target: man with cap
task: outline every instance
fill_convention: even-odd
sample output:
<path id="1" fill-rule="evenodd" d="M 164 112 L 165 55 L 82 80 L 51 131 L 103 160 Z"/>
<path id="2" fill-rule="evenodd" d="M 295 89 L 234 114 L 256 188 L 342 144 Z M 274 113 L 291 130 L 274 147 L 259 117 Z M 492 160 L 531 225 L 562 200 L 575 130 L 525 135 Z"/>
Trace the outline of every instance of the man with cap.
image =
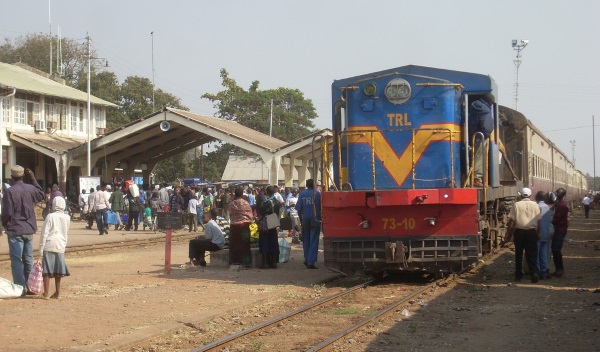
<path id="1" fill-rule="evenodd" d="M 522 265 L 523 251 L 525 252 L 525 256 L 531 277 L 531 282 L 536 283 L 539 279 L 539 273 L 537 265 L 538 222 L 541 218 L 539 205 L 530 199 L 531 191 L 529 188 L 523 188 L 520 193 L 521 199 L 515 203 L 510 212 L 508 227 L 515 227 L 514 235 L 515 253 L 515 262 L 516 266 L 515 273 L 515 281 L 521 281 L 523 276 Z"/>
<path id="2" fill-rule="evenodd" d="M 10 254 L 12 274 L 14 283 L 24 287 L 24 294 L 26 291 L 26 285 L 29 274 L 33 267 L 33 236 L 37 231 L 36 217 L 34 211 L 34 203 L 40 202 L 45 199 L 45 193 L 37 181 L 33 173 L 30 169 L 24 169 L 21 165 L 16 165 L 11 168 L 12 186 L 6 190 L 2 200 L 2 210 L 1 220 L 7 234 Z M 22 182 L 25 176 L 28 183 Z"/>

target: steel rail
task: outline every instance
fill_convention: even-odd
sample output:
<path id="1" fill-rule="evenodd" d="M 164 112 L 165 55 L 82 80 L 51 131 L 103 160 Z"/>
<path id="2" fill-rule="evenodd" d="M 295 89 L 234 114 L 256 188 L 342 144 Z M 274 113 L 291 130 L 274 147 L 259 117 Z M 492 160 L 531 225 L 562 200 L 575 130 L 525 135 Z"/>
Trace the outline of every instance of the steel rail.
<path id="1" fill-rule="evenodd" d="M 435 281 L 415 291 L 404 297 L 400 300 L 393 303 L 385 307 L 377 313 L 365 318 L 354 325 L 325 340 L 306 351 L 309 352 L 319 351 L 330 345 L 336 341 L 348 335 L 354 331 L 360 328 L 383 315 L 388 313 L 391 310 L 402 304 L 425 291 L 433 287 L 439 281 Z"/>
<path id="2" fill-rule="evenodd" d="M 365 287 L 373 283 L 376 280 L 371 280 L 361 284 L 317 301 L 292 311 L 255 325 L 246 329 L 230 335 L 218 340 L 193 350 L 192 352 L 199 352 L 208 351 L 216 348 L 256 331 L 273 324 L 304 312 L 344 295 Z"/>
<path id="3" fill-rule="evenodd" d="M 399 300 L 385 307 L 375 314 L 365 318 L 348 328 L 314 346 L 306 352 L 313 352 L 322 350 L 340 339 L 378 318 L 386 314 L 393 309 L 436 285 L 448 281 L 470 269 L 471 268 L 466 268 L 458 273 L 443 279 L 437 280 L 405 296 Z"/>

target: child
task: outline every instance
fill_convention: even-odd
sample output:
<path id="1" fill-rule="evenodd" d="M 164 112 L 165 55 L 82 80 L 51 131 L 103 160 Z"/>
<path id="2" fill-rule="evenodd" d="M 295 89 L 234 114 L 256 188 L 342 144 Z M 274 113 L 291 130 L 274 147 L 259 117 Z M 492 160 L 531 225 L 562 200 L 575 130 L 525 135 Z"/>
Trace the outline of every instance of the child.
<path id="1" fill-rule="evenodd" d="M 46 218 L 42 226 L 39 250 L 42 255 L 43 279 L 44 287 L 43 298 L 47 300 L 51 298 L 56 299 L 60 299 L 60 288 L 61 278 L 70 274 L 65 262 L 64 253 L 66 248 L 68 232 L 70 224 L 70 216 L 64 213 L 66 207 L 66 203 L 63 197 L 57 196 L 52 200 L 52 209 Z M 49 294 L 50 278 L 54 278 L 56 291 L 51 297 Z"/>
<path id="2" fill-rule="evenodd" d="M 143 211 L 143 231 L 144 229 L 144 232 L 147 225 L 151 231 L 152 229 L 152 211 L 151 207 L 150 202 L 145 202 L 145 207 Z"/>

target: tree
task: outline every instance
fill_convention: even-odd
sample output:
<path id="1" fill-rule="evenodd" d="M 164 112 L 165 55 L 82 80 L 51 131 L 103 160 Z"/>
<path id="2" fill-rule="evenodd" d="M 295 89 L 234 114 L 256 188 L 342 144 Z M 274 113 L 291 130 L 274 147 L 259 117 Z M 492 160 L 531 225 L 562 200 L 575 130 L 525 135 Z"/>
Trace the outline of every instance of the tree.
<path id="1" fill-rule="evenodd" d="M 247 91 L 240 87 L 235 80 L 230 77 L 226 69 L 221 69 L 220 74 L 222 81 L 222 85 L 226 89 L 215 94 L 205 93 L 202 97 L 211 101 L 218 110 L 217 116 L 224 119 L 235 121 L 243 125 L 269 135 L 270 125 L 271 101 L 273 101 L 273 127 L 272 136 L 289 142 L 311 133 L 315 126 L 312 121 L 317 115 L 311 100 L 305 98 L 302 92 L 296 89 L 282 88 L 260 91 L 259 86 L 259 81 L 253 81 Z"/>
<path id="2" fill-rule="evenodd" d="M 129 121 L 133 121 L 153 113 L 152 98 L 152 92 L 153 86 L 150 79 L 137 76 L 128 76 L 121 86 L 120 100 L 116 103 L 122 106 L 123 112 L 129 119 Z M 155 101 L 155 106 L 154 110 L 159 110 L 165 107 L 170 107 L 185 110 L 190 110 L 181 103 L 180 99 L 159 89 L 154 91 Z"/>
<path id="3" fill-rule="evenodd" d="M 96 69 L 92 68 L 91 78 L 90 82 L 91 94 L 104 100 L 118 104 L 121 98 L 121 87 L 115 73 L 108 71 L 104 71 L 97 73 Z M 117 128 L 124 125 L 129 122 L 129 118 L 125 114 L 122 109 L 114 108 L 106 109 L 106 127 L 110 130 Z M 80 76 L 76 88 L 83 91 L 87 91 L 87 75 L 83 76 Z"/>
<path id="4" fill-rule="evenodd" d="M 288 88 L 281 88 L 266 90 L 259 90 L 259 81 L 253 81 L 248 90 L 244 90 L 235 80 L 230 77 L 227 69 L 221 69 L 220 74 L 222 85 L 225 89 L 215 94 L 206 93 L 201 96 L 211 101 L 218 111 L 216 115 L 220 118 L 237 122 L 242 125 L 269 135 L 270 129 L 271 101 L 273 102 L 273 121 L 272 136 L 279 139 L 290 142 L 311 133 L 314 128 L 313 120 L 318 116 L 310 99 L 306 99 L 300 90 Z M 212 180 L 220 180 L 230 155 L 248 155 L 252 154 L 230 144 L 224 144 L 204 157 L 204 173 L 206 178 Z"/>
<path id="5" fill-rule="evenodd" d="M 56 47 L 57 38 L 41 34 L 30 34 L 17 38 L 13 43 L 10 39 L 6 39 L 4 44 L 0 48 L 0 61 L 10 63 L 21 62 L 29 66 L 45 72 L 49 72 L 50 59 L 49 55 L 51 39 Z M 78 82 L 82 75 L 85 76 L 85 70 L 87 66 L 87 48 L 84 44 L 68 38 L 61 38 L 62 54 L 62 68 L 63 74 L 59 76 L 65 79 L 66 83 L 72 87 L 76 87 Z M 54 52 L 53 65 L 53 73 L 58 74 L 56 68 L 56 52 Z M 92 58 L 96 54 L 92 51 Z M 97 61 L 94 65 L 100 65 Z"/>

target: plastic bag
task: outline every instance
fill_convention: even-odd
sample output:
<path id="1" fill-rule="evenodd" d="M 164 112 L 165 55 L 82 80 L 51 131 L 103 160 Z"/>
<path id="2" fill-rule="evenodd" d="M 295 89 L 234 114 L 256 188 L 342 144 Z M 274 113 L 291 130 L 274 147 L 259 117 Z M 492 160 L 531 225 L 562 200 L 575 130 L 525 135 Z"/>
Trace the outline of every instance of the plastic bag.
<path id="1" fill-rule="evenodd" d="M 41 294 L 43 289 L 43 268 L 39 262 L 34 264 L 33 268 L 29 275 L 27 282 L 27 286 L 29 291 L 35 294 Z"/>
<path id="2" fill-rule="evenodd" d="M 16 298 L 20 297 L 23 293 L 23 287 L 20 285 L 12 283 L 11 281 L 3 278 L 0 278 L 0 299 L 9 298 Z"/>
<path id="3" fill-rule="evenodd" d="M 107 218 L 107 224 L 112 225 L 116 225 L 119 223 L 118 220 L 118 215 L 114 212 L 109 210 L 106 212 Z"/>
<path id="4" fill-rule="evenodd" d="M 279 243 L 279 247 L 280 251 L 279 256 L 279 262 L 282 263 L 286 263 L 289 261 L 291 252 L 291 245 L 287 240 L 282 238 Z"/>

